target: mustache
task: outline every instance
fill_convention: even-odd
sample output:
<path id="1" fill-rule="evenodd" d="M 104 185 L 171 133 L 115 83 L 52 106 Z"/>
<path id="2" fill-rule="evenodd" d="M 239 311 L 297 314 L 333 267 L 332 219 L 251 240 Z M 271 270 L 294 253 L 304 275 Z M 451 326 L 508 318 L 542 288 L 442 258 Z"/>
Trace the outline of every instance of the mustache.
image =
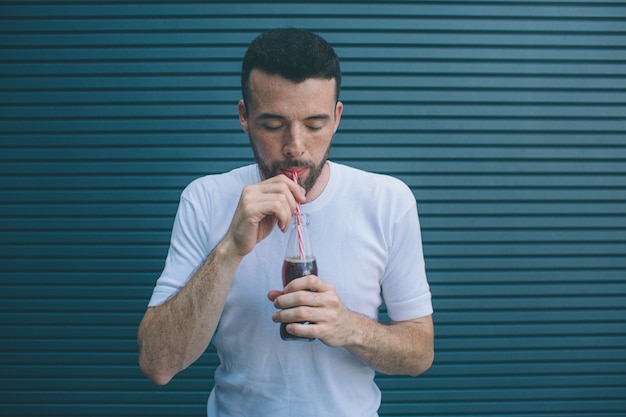
<path id="1" fill-rule="evenodd" d="M 288 161 L 278 161 L 272 164 L 272 170 L 275 174 L 281 170 L 286 170 L 290 168 L 308 168 L 313 169 L 315 165 L 310 162 L 299 160 L 292 160 Z"/>

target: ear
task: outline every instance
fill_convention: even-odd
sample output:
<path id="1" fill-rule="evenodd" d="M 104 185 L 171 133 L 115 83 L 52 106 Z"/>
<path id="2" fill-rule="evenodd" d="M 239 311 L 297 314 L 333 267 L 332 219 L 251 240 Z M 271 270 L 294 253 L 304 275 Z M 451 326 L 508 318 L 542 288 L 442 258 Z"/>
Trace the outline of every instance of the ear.
<path id="1" fill-rule="evenodd" d="M 333 133 L 335 133 L 336 132 L 340 123 L 341 116 L 343 111 L 343 103 L 339 101 L 336 103 L 335 112 L 334 128 Z"/>
<path id="2" fill-rule="evenodd" d="M 241 126 L 244 132 L 247 133 L 249 132 L 248 123 L 248 117 L 246 107 L 244 102 L 242 98 L 238 103 L 238 107 L 239 119 Z"/>

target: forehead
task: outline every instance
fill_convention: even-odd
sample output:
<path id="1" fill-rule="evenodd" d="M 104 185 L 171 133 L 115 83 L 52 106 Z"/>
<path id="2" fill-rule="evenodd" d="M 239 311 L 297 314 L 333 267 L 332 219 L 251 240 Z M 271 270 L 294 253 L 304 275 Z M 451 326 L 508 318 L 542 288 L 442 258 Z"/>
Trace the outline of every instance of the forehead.
<path id="1" fill-rule="evenodd" d="M 251 105 L 257 109 L 269 107 L 276 108 L 292 109 L 295 107 L 302 109 L 308 107 L 319 108 L 320 106 L 334 108 L 335 102 L 336 81 L 332 79 L 309 78 L 297 83 L 278 75 L 272 75 L 256 69 L 251 72 L 249 81 L 250 101 L 249 105 Z"/>

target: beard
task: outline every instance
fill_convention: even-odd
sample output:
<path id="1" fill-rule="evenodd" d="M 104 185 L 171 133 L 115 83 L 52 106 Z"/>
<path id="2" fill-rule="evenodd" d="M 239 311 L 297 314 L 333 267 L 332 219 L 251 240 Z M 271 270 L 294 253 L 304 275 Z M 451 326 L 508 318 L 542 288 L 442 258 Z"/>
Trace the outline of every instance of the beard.
<path id="1" fill-rule="evenodd" d="M 307 193 L 312 189 L 320 175 L 328 159 L 330 148 L 330 143 L 326 150 L 325 155 L 317 166 L 313 161 L 309 161 L 297 159 L 292 159 L 281 161 L 277 161 L 269 165 L 262 159 L 252 138 L 249 137 L 255 160 L 259 168 L 262 181 L 280 174 L 282 170 L 289 170 L 289 168 L 308 168 L 308 176 L 304 178 L 298 178 L 299 185 L 303 187 Z"/>

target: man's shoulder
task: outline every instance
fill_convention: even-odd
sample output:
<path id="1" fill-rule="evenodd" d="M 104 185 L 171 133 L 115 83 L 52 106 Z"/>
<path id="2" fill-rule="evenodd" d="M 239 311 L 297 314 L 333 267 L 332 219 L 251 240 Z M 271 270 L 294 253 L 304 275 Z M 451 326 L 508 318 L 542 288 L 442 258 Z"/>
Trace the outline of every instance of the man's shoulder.
<path id="1" fill-rule="evenodd" d="M 209 194 L 213 192 L 218 192 L 223 194 L 232 193 L 240 194 L 242 188 L 247 184 L 255 182 L 255 176 L 259 174 L 256 165 L 252 164 L 236 168 L 228 172 L 205 175 L 195 179 L 186 186 L 183 192 L 183 197 L 190 198 L 193 196 Z"/>
<path id="2" fill-rule="evenodd" d="M 407 184 L 398 178 L 387 174 L 380 173 L 369 171 L 339 163 L 333 162 L 331 168 L 334 173 L 338 175 L 340 182 L 347 186 L 363 191 L 369 190 L 370 196 L 372 192 L 382 192 L 395 194 L 397 193 L 404 194 L 408 192 L 412 194 Z"/>

